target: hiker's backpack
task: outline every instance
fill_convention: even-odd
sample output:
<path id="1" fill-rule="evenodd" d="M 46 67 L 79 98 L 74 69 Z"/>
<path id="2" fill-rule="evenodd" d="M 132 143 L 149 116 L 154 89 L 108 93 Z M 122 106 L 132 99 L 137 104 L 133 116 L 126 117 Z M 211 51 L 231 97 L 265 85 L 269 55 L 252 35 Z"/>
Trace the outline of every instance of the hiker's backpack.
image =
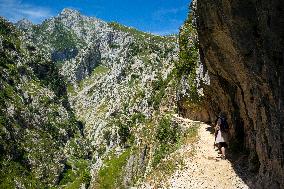
<path id="1" fill-rule="evenodd" d="M 226 120 L 226 118 L 222 117 L 218 117 L 221 119 L 221 123 L 220 128 L 221 132 L 228 132 L 229 128 L 229 126 Z"/>

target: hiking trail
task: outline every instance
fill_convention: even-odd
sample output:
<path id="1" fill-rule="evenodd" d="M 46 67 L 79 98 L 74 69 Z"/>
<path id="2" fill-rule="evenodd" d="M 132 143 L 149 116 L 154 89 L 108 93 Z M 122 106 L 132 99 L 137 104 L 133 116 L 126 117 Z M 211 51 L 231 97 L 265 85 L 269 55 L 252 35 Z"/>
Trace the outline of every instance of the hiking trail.
<path id="1" fill-rule="evenodd" d="M 214 134 L 210 133 L 211 126 L 200 122 L 200 126 L 198 130 L 198 135 L 199 139 L 194 145 L 195 152 L 193 156 L 189 156 L 184 159 L 185 164 L 183 168 L 175 171 L 175 173 L 166 179 L 163 183 L 163 188 L 180 189 L 213 189 L 217 188 L 226 189 L 249 189 L 249 185 L 248 187 L 241 178 L 246 178 L 246 171 L 242 170 L 242 166 L 238 166 L 237 170 L 238 174 L 234 170 L 233 166 L 229 160 L 222 160 L 215 147 L 213 149 L 214 139 Z M 178 119 L 183 119 L 190 127 L 190 120 L 178 117 Z M 187 153 L 188 148 L 187 146 L 185 146 L 180 149 Z M 149 185 L 148 186 L 144 185 L 144 188 L 157 188 Z"/>

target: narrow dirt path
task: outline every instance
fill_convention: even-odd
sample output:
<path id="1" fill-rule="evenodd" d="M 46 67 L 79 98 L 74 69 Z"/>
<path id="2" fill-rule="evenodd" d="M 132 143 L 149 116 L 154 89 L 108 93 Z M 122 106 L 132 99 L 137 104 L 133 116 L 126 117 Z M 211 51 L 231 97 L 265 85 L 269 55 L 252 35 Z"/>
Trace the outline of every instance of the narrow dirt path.
<path id="1" fill-rule="evenodd" d="M 228 160 L 222 160 L 217 150 L 213 148 L 214 135 L 209 132 L 210 126 L 202 123 L 201 122 L 199 130 L 199 139 L 195 145 L 195 154 L 193 157 L 189 157 L 185 159 L 185 166 L 182 170 L 178 170 L 171 176 L 167 182 L 167 188 L 177 189 L 181 188 L 188 189 L 211 189 L 215 188 L 222 189 L 236 189 L 234 188 L 248 189 L 249 188 L 235 172 L 231 164 Z"/>

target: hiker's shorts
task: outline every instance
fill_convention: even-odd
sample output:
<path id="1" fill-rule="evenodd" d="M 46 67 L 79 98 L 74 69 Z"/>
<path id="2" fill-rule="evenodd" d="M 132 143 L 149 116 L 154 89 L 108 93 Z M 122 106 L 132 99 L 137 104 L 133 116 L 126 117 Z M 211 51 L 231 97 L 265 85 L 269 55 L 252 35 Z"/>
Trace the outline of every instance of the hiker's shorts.
<path id="1" fill-rule="evenodd" d="M 227 146 L 228 146 L 226 142 L 220 142 L 219 144 L 221 149 L 223 147 L 227 148 Z"/>

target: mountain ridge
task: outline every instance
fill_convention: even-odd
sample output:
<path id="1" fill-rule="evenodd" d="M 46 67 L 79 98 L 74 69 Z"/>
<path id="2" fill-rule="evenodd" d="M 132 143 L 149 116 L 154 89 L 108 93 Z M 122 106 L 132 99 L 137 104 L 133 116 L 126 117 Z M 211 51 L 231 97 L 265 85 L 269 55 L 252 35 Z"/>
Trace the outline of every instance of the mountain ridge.
<path id="1" fill-rule="evenodd" d="M 46 20 L 42 24 L 32 25 L 25 21 L 18 25 L 20 32 L 19 39 L 24 49 L 31 49 L 31 58 L 37 54 L 58 70 L 58 74 L 64 79 L 70 110 L 74 115 L 77 125 L 77 129 L 74 135 L 64 143 L 64 148 L 60 147 L 60 155 L 65 158 L 53 164 L 60 168 L 55 173 L 49 169 L 42 168 L 46 173 L 54 175 L 54 180 L 43 181 L 38 172 L 34 174 L 40 187 L 45 186 L 64 188 L 75 186 L 85 188 L 89 187 L 102 188 L 107 185 L 113 187 L 122 186 L 126 187 L 136 185 L 143 181 L 150 170 L 156 169 L 162 158 L 175 149 L 174 145 L 170 146 L 167 141 L 178 142 L 181 133 L 177 124 L 172 115 L 176 108 L 175 91 L 176 86 L 174 65 L 178 58 L 178 49 L 177 38 L 156 36 L 116 23 L 108 23 L 81 15 L 77 12 L 67 9 L 57 16 Z M 158 142 L 156 131 L 164 127 L 168 128 L 164 132 L 172 138 Z M 31 170 L 44 163 L 39 159 L 29 164 Z M 114 169 L 124 174 L 116 174 L 110 179 L 107 175 Z M 45 69 L 39 66 L 40 76 L 44 73 Z M 19 181 L 24 185 L 29 183 L 28 179 Z M 114 161 L 121 161 L 117 164 L 110 164 Z M 54 129 L 59 129 L 57 124 Z M 29 154 L 29 148 L 25 153 Z M 34 98 L 38 98 L 37 93 Z M 147 130 L 146 134 L 143 130 Z"/>

